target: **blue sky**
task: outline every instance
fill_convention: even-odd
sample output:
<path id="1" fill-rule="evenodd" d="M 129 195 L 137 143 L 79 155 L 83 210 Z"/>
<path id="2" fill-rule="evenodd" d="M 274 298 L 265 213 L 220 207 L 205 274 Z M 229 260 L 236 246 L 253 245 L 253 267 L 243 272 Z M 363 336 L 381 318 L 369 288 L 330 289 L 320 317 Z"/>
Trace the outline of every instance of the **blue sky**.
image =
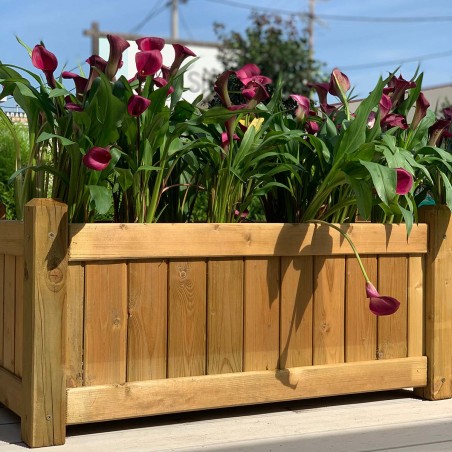
<path id="1" fill-rule="evenodd" d="M 380 75 L 385 75 L 402 63 L 401 74 L 410 79 L 419 63 L 424 75 L 424 88 L 452 83 L 452 42 L 449 38 L 452 24 L 452 2 L 448 0 L 317 0 L 314 11 L 322 18 L 315 23 L 314 32 L 315 59 L 325 63 L 325 73 L 337 66 L 347 74 L 359 97 L 365 96 L 374 86 Z M 142 20 L 154 10 L 157 14 L 136 32 L 144 35 L 166 37 L 170 36 L 170 13 L 164 2 L 153 0 L 118 1 L 114 0 L 0 0 L 1 15 L 0 30 L 0 61 L 33 69 L 26 52 L 15 39 L 16 34 L 31 47 L 42 39 L 47 48 L 57 55 L 61 68 L 67 63 L 66 69 L 71 69 L 87 58 L 91 52 L 91 39 L 83 35 L 83 31 L 90 28 L 92 21 L 99 22 L 101 31 L 118 32 L 134 32 Z M 259 11 L 266 8 L 284 11 L 308 12 L 308 0 L 293 2 L 278 0 L 190 0 L 180 6 L 180 19 L 179 30 L 180 38 L 207 41 L 216 40 L 212 25 L 214 21 L 224 23 L 227 29 L 241 31 L 249 24 L 250 5 L 254 5 Z M 392 18 L 395 22 L 338 20 L 338 16 Z M 416 22 L 421 18 L 438 17 L 433 21 Z"/>

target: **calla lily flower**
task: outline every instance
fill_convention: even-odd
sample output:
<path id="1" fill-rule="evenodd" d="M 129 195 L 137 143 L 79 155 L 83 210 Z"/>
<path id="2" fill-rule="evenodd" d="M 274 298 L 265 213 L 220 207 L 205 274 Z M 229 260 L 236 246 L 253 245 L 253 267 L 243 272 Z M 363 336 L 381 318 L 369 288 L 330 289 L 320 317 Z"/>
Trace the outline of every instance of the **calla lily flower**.
<path id="1" fill-rule="evenodd" d="M 224 106 L 228 108 L 231 107 L 232 103 L 230 99 L 228 88 L 228 84 L 229 78 L 233 71 L 227 70 L 220 75 L 217 79 L 214 84 L 214 90 L 217 94 L 221 100 Z"/>
<path id="2" fill-rule="evenodd" d="M 398 127 L 404 130 L 408 128 L 408 125 L 405 117 L 399 114 L 387 114 L 389 115 L 385 116 L 381 122 L 383 126 L 384 125 L 390 127 Z"/>
<path id="3" fill-rule="evenodd" d="M 109 57 L 105 71 L 105 74 L 109 80 L 113 79 L 122 63 L 122 54 L 130 45 L 128 41 L 117 35 L 110 35 L 106 35 L 110 45 L 110 50 Z"/>
<path id="4" fill-rule="evenodd" d="M 221 135 L 221 145 L 225 153 L 228 153 L 230 141 L 229 139 L 229 135 L 227 132 L 223 132 Z M 233 134 L 233 140 L 236 141 L 240 140 L 239 136 L 237 134 Z"/>
<path id="5" fill-rule="evenodd" d="M 372 283 L 368 281 L 366 284 L 366 296 L 370 299 L 369 304 L 370 311 L 375 315 L 380 316 L 390 315 L 395 313 L 398 309 L 401 303 L 396 299 L 392 297 L 388 296 L 381 296 Z"/>
<path id="6" fill-rule="evenodd" d="M 421 120 L 425 117 L 430 104 L 422 92 L 420 92 L 418 97 L 416 101 L 416 107 L 413 119 L 411 123 L 411 127 L 413 130 L 417 127 Z"/>
<path id="7" fill-rule="evenodd" d="M 83 108 L 78 104 L 72 101 L 71 97 L 70 96 L 66 96 L 65 99 L 65 108 L 70 111 L 83 111 Z"/>
<path id="8" fill-rule="evenodd" d="M 333 95 L 341 99 L 342 101 L 345 96 L 345 94 L 350 88 L 350 83 L 348 77 L 337 68 L 332 71 L 330 78 L 329 87 L 328 92 Z"/>
<path id="9" fill-rule="evenodd" d="M 163 60 L 161 52 L 158 50 L 151 50 L 145 51 L 138 52 L 135 56 L 136 65 L 139 78 L 153 75 L 157 73 L 161 69 Z"/>
<path id="10" fill-rule="evenodd" d="M 107 168 L 111 159 L 112 158 L 108 148 L 94 147 L 90 149 L 83 157 L 82 161 L 87 168 L 92 169 L 96 171 L 101 171 L 106 168 Z"/>
<path id="11" fill-rule="evenodd" d="M 85 78 L 75 73 L 71 72 L 64 71 L 63 73 L 62 71 L 62 78 L 65 79 L 72 79 L 74 82 L 76 89 L 76 94 L 80 94 L 84 93 L 88 82 L 88 79 Z"/>
<path id="12" fill-rule="evenodd" d="M 155 77 L 154 80 L 155 85 L 160 88 L 161 88 L 168 85 L 168 81 L 164 78 L 162 77 Z M 174 91 L 174 88 L 171 86 L 168 88 L 167 95 L 171 95 Z"/>
<path id="13" fill-rule="evenodd" d="M 99 72 L 105 73 L 106 65 L 107 67 L 107 62 L 101 57 L 97 55 L 93 55 L 85 61 L 90 65 L 90 72 L 88 81 L 85 87 L 85 92 L 87 92 L 91 87 L 94 80 L 99 76 Z"/>
<path id="14" fill-rule="evenodd" d="M 136 117 L 140 116 L 149 106 L 151 102 L 150 100 L 144 97 L 137 95 L 132 95 L 129 100 L 127 106 L 127 108 L 129 115 Z"/>
<path id="15" fill-rule="evenodd" d="M 393 76 L 388 84 L 388 89 L 383 91 L 387 94 L 389 93 L 391 98 L 392 103 L 394 107 L 397 107 L 402 100 L 404 99 L 406 91 L 409 89 L 416 87 L 416 83 L 412 81 L 407 81 L 400 75 L 399 77 Z"/>
<path id="16" fill-rule="evenodd" d="M 397 174 L 396 193 L 400 195 L 405 195 L 410 192 L 411 189 L 413 185 L 413 175 L 403 168 L 397 168 L 396 171 Z"/>
<path id="17" fill-rule="evenodd" d="M 32 63 L 34 67 L 43 71 L 46 77 L 48 83 L 51 88 L 56 88 L 56 83 L 53 74 L 57 67 L 58 63 L 56 56 L 51 52 L 46 49 L 43 45 L 36 45 L 33 49 L 31 56 Z"/>
<path id="18" fill-rule="evenodd" d="M 392 107 L 392 102 L 390 97 L 386 94 L 382 94 L 382 96 L 379 103 L 380 117 L 380 121 L 381 121 L 387 116 L 390 111 Z"/>
<path id="19" fill-rule="evenodd" d="M 173 44 L 173 46 L 175 53 L 175 58 L 171 66 L 170 71 L 170 76 L 174 76 L 176 74 L 184 60 L 189 57 L 196 57 L 196 54 L 188 48 L 180 44 Z"/>
<path id="20" fill-rule="evenodd" d="M 442 110 L 444 111 L 442 111 L 445 118 L 445 119 L 452 120 L 452 107 L 447 107 Z"/>
<path id="21" fill-rule="evenodd" d="M 438 119 L 429 129 L 429 134 L 430 136 L 428 144 L 430 146 L 437 146 L 441 141 L 444 136 L 448 136 L 448 130 L 452 123 L 452 119 Z"/>
<path id="22" fill-rule="evenodd" d="M 160 51 L 164 48 L 165 44 L 165 40 L 161 38 L 155 37 L 143 37 L 145 38 L 140 38 L 135 41 L 140 51 L 158 50 Z"/>
<path id="23" fill-rule="evenodd" d="M 261 71 L 259 67 L 254 64 L 247 64 L 235 72 L 240 81 L 245 85 L 249 83 L 254 81 L 259 83 L 262 85 L 266 85 L 271 83 L 273 80 L 268 77 L 261 75 Z"/>
<path id="24" fill-rule="evenodd" d="M 329 115 L 333 112 L 336 111 L 336 107 L 327 103 L 327 97 L 329 89 L 329 84 L 327 83 L 317 83 L 313 84 L 308 84 L 309 87 L 314 88 L 317 94 L 319 99 L 319 103 L 322 111 L 328 115 Z"/>
<path id="25" fill-rule="evenodd" d="M 296 94 L 291 94 L 290 97 L 291 98 L 296 102 L 298 106 L 295 112 L 295 115 L 298 121 L 303 121 L 305 117 L 309 115 L 310 109 L 310 99 L 304 96 Z"/>

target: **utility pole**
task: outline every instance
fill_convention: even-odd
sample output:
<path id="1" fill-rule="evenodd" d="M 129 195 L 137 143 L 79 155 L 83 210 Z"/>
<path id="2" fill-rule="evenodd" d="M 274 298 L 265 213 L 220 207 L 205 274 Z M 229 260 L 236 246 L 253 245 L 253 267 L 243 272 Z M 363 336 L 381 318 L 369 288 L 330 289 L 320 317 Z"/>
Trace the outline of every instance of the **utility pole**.
<path id="1" fill-rule="evenodd" d="M 308 46 L 308 72 L 307 70 L 308 77 L 308 81 L 311 82 L 312 74 L 312 68 L 314 56 L 314 30 L 315 8 L 315 0 L 309 0 L 309 11 L 307 17 L 307 24 Z"/>
<path id="2" fill-rule="evenodd" d="M 179 37 L 178 23 L 179 21 L 178 0 L 171 0 L 171 38 L 176 41 Z"/>

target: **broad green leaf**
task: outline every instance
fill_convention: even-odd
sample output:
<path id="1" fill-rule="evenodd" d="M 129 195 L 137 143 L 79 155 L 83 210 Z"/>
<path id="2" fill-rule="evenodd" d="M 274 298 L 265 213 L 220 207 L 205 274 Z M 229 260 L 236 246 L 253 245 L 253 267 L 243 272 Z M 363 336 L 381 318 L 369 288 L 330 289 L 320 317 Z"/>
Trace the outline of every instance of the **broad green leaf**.
<path id="1" fill-rule="evenodd" d="M 111 192 L 108 188 L 101 186 L 93 185 L 89 185 L 88 188 L 89 188 L 90 196 L 93 201 L 95 206 L 95 210 L 100 214 L 106 214 L 110 209 L 112 205 L 112 196 Z"/>
<path id="2" fill-rule="evenodd" d="M 396 186 L 397 180 L 396 171 L 380 164 L 372 162 L 368 162 L 361 160 L 361 164 L 366 167 L 370 174 L 372 179 L 373 184 L 376 190 L 379 197 L 388 207 L 390 203 L 394 198 L 396 194 Z"/>
<path id="3" fill-rule="evenodd" d="M 372 195 L 370 187 L 368 183 L 361 179 L 357 179 L 350 176 L 346 174 L 346 179 L 353 191 L 355 195 L 359 213 L 361 217 L 366 220 L 370 218 L 372 207 Z"/>
<path id="4" fill-rule="evenodd" d="M 42 132 L 36 141 L 37 143 L 45 141 L 50 140 L 54 138 L 58 139 L 61 143 L 62 145 L 67 146 L 74 144 L 76 143 L 72 141 L 67 138 L 58 135 L 45 132 Z"/>

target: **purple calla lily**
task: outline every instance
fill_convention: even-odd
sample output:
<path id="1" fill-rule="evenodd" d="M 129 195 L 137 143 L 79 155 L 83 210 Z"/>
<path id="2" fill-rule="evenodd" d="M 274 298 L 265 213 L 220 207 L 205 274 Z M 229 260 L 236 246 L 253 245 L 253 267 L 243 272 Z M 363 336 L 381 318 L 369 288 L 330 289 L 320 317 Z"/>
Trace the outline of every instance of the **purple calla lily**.
<path id="1" fill-rule="evenodd" d="M 298 121 L 303 121 L 305 117 L 309 115 L 310 109 L 310 99 L 304 96 L 296 94 L 291 94 L 290 97 L 291 98 L 298 104 L 297 108 L 295 112 L 295 115 Z"/>
<path id="2" fill-rule="evenodd" d="M 161 52 L 158 50 L 151 50 L 145 51 L 138 52 L 135 56 L 137 71 L 139 77 L 151 76 L 157 73 L 161 69 L 163 60 Z"/>
<path id="3" fill-rule="evenodd" d="M 262 85 L 266 85 L 271 83 L 273 80 L 268 77 L 261 75 L 261 71 L 259 67 L 254 64 L 247 64 L 235 72 L 236 75 L 243 84 L 246 85 L 251 82 L 256 82 Z"/>
<path id="4" fill-rule="evenodd" d="M 369 308 L 372 313 L 377 316 L 384 316 L 393 314 L 399 309 L 400 303 L 397 299 L 387 296 L 381 296 L 372 283 L 368 281 L 366 284 L 366 295 L 369 299 Z"/>
<path id="5" fill-rule="evenodd" d="M 140 116 L 149 106 L 151 102 L 150 100 L 144 97 L 137 95 L 132 95 L 129 100 L 127 106 L 127 108 L 129 115 L 136 117 Z"/>
<path id="6" fill-rule="evenodd" d="M 217 79 L 214 84 L 214 90 L 220 98 L 224 106 L 228 108 L 231 107 L 232 103 L 230 99 L 228 88 L 228 84 L 229 78 L 233 71 L 227 70 L 220 75 Z"/>
<path id="7" fill-rule="evenodd" d="M 74 82 L 76 89 L 76 93 L 79 94 L 83 94 L 85 91 L 88 81 L 89 80 L 75 73 L 65 71 L 61 74 L 63 79 L 72 79 Z"/>
<path id="8" fill-rule="evenodd" d="M 89 149 L 87 153 L 83 157 L 83 162 L 86 167 L 93 170 L 97 171 L 101 171 L 106 168 L 107 168 L 111 159 L 111 155 L 108 148 L 96 147 L 92 147 L 94 148 Z"/>
<path id="9" fill-rule="evenodd" d="M 161 88 L 168 85 L 168 81 L 165 78 L 161 77 L 155 77 L 154 80 L 155 85 L 160 88 Z M 171 95 L 174 91 L 174 88 L 171 86 L 169 86 L 167 93 L 167 95 Z"/>
<path id="10" fill-rule="evenodd" d="M 418 97 L 416 101 L 416 107 L 412 122 L 411 123 L 411 127 L 414 131 L 422 119 L 426 116 L 428 108 L 429 108 L 430 104 L 422 92 L 420 92 Z"/>
<path id="11" fill-rule="evenodd" d="M 53 74 L 57 67 L 58 63 L 56 56 L 51 52 L 46 49 L 43 45 L 36 45 L 33 49 L 31 56 L 32 63 L 34 67 L 43 71 L 46 77 L 48 83 L 51 88 L 56 88 L 56 83 Z"/>
<path id="12" fill-rule="evenodd" d="M 161 38 L 155 37 L 143 37 L 145 38 L 140 38 L 135 41 L 140 51 L 158 50 L 160 51 L 164 48 L 165 44 L 165 40 Z"/>
<path id="13" fill-rule="evenodd" d="M 430 136 L 428 144 L 430 146 L 435 146 L 439 145 L 441 141 L 444 136 L 448 136 L 448 130 L 452 123 L 452 119 L 438 119 L 429 129 L 429 134 Z"/>
<path id="14" fill-rule="evenodd" d="M 388 127 L 397 127 L 404 130 L 408 128 L 408 125 L 405 117 L 399 114 L 388 114 L 381 121 L 382 125 L 384 125 Z"/>
<path id="15" fill-rule="evenodd" d="M 396 193 L 400 195 L 405 195 L 410 192 L 411 189 L 413 185 L 413 175 L 403 168 L 397 168 L 396 171 L 397 174 Z"/>
<path id="16" fill-rule="evenodd" d="M 174 76 L 176 74 L 184 60 L 189 57 L 196 57 L 196 54 L 188 48 L 180 44 L 173 44 L 173 46 L 175 53 L 175 57 L 170 69 L 170 76 Z"/>
<path id="17" fill-rule="evenodd" d="M 105 74 L 109 80 L 113 79 L 122 63 L 122 55 L 125 50 L 130 46 L 129 42 L 123 38 L 117 35 L 110 35 L 106 35 L 110 45 L 110 50 L 109 57 L 105 71 Z"/>
<path id="18" fill-rule="evenodd" d="M 341 99 L 342 100 L 346 93 L 350 88 L 350 82 L 347 76 L 343 73 L 337 68 L 334 68 L 331 74 L 328 91 L 331 94 Z"/>

